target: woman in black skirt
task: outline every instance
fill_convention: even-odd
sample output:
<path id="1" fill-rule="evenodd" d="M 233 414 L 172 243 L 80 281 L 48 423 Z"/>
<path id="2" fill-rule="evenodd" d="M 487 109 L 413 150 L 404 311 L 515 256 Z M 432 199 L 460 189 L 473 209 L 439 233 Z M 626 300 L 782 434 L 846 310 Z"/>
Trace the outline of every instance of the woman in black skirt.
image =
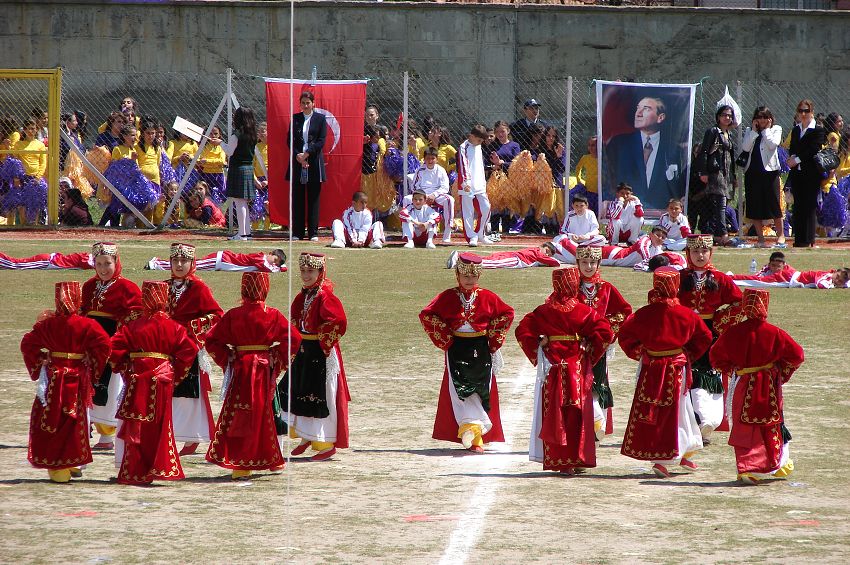
<path id="1" fill-rule="evenodd" d="M 248 108 L 238 108 L 233 115 L 233 127 L 235 131 L 225 149 L 229 154 L 228 169 L 226 183 L 226 195 L 234 200 L 234 208 L 236 212 L 238 228 L 238 233 L 228 239 L 233 240 L 249 240 L 251 226 L 249 218 L 249 201 L 256 199 L 256 189 L 258 182 L 254 174 L 253 162 L 254 158 L 254 149 L 257 143 L 257 135 L 255 118 L 252 110 Z"/>
<path id="2" fill-rule="evenodd" d="M 752 220 L 758 236 L 757 247 L 766 247 L 762 226 L 767 221 L 773 222 L 778 246 L 785 246 L 782 213 L 780 203 L 780 165 L 777 149 L 782 140 L 782 127 L 774 124 L 774 118 L 770 110 L 763 105 L 755 110 L 752 121 L 752 127 L 746 130 L 742 143 L 742 150 L 750 152 L 745 168 L 745 185 L 746 217 Z"/>

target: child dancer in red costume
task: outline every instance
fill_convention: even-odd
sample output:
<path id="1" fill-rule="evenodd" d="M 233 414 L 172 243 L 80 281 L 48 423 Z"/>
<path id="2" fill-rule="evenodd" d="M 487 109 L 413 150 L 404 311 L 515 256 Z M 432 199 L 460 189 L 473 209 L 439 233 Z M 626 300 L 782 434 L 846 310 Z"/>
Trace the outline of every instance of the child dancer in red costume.
<path id="1" fill-rule="evenodd" d="M 516 329 L 516 337 L 524 353 L 537 368 L 537 385 L 535 389 L 534 413 L 529 448 L 529 460 L 543 463 L 544 469 L 572 475 L 596 466 L 596 454 L 594 428 L 594 409 L 591 391 L 594 382 L 593 367 L 603 356 L 613 337 L 609 322 L 577 297 L 580 284 L 580 270 L 572 266 L 552 271 L 553 291 L 543 304 L 525 316 Z"/>
<path id="2" fill-rule="evenodd" d="M 122 267 L 116 244 L 109 242 L 94 243 L 91 254 L 97 274 L 82 285 L 82 314 L 96 321 L 106 332 L 109 336 L 113 336 L 119 327 L 139 315 L 141 308 L 141 291 L 136 284 L 122 276 Z M 107 363 L 99 380 L 95 386 L 93 405 L 89 412 L 89 417 L 100 435 L 98 442 L 92 448 L 97 450 L 113 448 L 116 427 L 118 423 L 116 416 L 117 404 L 122 388 L 122 380 L 119 374 L 113 375 L 112 363 Z"/>
<path id="3" fill-rule="evenodd" d="M 198 347 L 188 336 L 183 326 L 171 320 L 165 312 L 168 301 L 169 284 L 158 281 L 144 281 L 142 285 L 142 315 L 121 327 L 113 337 L 111 361 L 121 374 L 125 383 L 124 394 L 116 416 L 121 420 L 116 447 L 116 463 L 119 468 L 118 482 L 122 484 L 144 485 L 152 483 L 153 479 L 176 480 L 184 478 L 173 433 L 171 399 L 174 386 L 185 378 L 197 355 Z"/>
<path id="4" fill-rule="evenodd" d="M 183 243 L 172 243 L 170 253 L 172 276 L 169 282 L 169 297 L 167 313 L 175 321 L 184 326 L 190 339 L 194 341 L 200 350 L 187 376 L 173 391 L 172 412 L 175 440 L 186 442 L 179 455 L 194 454 L 200 442 L 209 441 L 215 428 L 209 398 L 211 387 L 209 377 L 210 365 L 203 348 L 207 334 L 221 317 L 223 313 L 207 285 L 194 275 L 195 267 L 195 246 Z"/>
<path id="5" fill-rule="evenodd" d="M 330 459 L 338 450 L 349 446 L 348 405 L 350 397 L 338 341 L 345 333 L 347 325 L 346 314 L 340 301 L 333 293 L 333 285 L 327 275 L 325 255 L 305 252 L 298 257 L 303 288 L 291 305 L 290 316 L 302 336 L 300 347 L 291 349 L 295 354 L 290 368 L 278 385 L 278 393 L 291 438 L 301 438 L 301 443 L 292 450 L 291 455 L 300 455 L 311 447 L 316 452 L 311 458 L 312 462 Z"/>
<path id="6" fill-rule="evenodd" d="M 458 442 L 473 453 L 484 453 L 484 443 L 505 441 L 500 419 L 496 376 L 502 365 L 500 350 L 514 317 L 514 310 L 493 292 L 478 286 L 481 269 L 481 258 L 471 253 L 461 253 L 455 267 L 458 286 L 439 293 L 418 315 L 427 334 L 434 344 L 445 353 L 445 365 L 432 438 L 440 440 Z"/>
<path id="7" fill-rule="evenodd" d="M 716 334 L 713 330 L 713 322 L 715 315 L 719 309 L 741 303 L 741 291 L 729 276 L 715 269 L 711 262 L 713 251 L 713 237 L 709 234 L 694 234 L 687 237 L 686 248 L 687 268 L 681 271 L 681 282 L 678 297 L 681 304 L 698 314 L 716 339 Z M 724 417 L 725 399 L 724 391 L 726 386 L 719 372 L 712 367 L 707 351 L 698 358 L 692 359 L 693 382 L 690 393 L 704 443 L 709 443 L 710 434 L 716 429 L 720 431 L 729 431 Z"/>
<path id="8" fill-rule="evenodd" d="M 89 426 L 86 407 L 91 403 L 92 386 L 102 371 L 110 352 L 109 337 L 97 323 L 78 314 L 82 298 L 80 284 L 76 281 L 55 283 L 55 313 L 47 313 L 21 340 L 21 350 L 31 379 L 38 382 L 38 391 L 31 410 L 28 459 L 34 467 L 48 470 L 50 481 L 63 483 L 68 482 L 72 476 L 82 476 L 78 467 L 93 462 L 89 443 Z"/>
<path id="9" fill-rule="evenodd" d="M 301 335 L 278 310 L 264 304 L 271 284 L 268 273 L 243 272 L 241 287 L 242 305 L 228 311 L 207 335 L 206 348 L 218 365 L 224 370 L 225 378 L 222 390 L 223 404 L 214 435 L 206 455 L 207 460 L 232 471 L 232 478 L 236 480 L 249 478 L 254 470 L 275 470 L 283 468 L 284 462 L 277 436 L 274 417 L 273 402 L 277 377 L 288 365 L 288 351 L 297 351 L 301 342 Z"/>
<path id="10" fill-rule="evenodd" d="M 679 304 L 676 296 L 679 289 L 679 272 L 669 268 L 659 268 L 653 274 L 653 287 L 648 296 L 649 304 L 637 310 L 620 328 L 619 343 L 626 355 L 640 362 L 635 394 L 621 450 L 622 454 L 635 459 L 653 461 L 653 471 L 659 478 L 670 477 L 668 466 L 678 464 L 692 471 L 698 468 L 689 458 L 704 447 L 688 391 L 691 383 L 691 360 L 701 357 L 711 344 L 711 332 L 695 312 Z"/>
<path id="11" fill-rule="evenodd" d="M 623 297 L 614 285 L 602 279 L 599 267 L 602 256 L 602 246 L 581 245 L 576 249 L 577 264 L 581 275 L 581 283 L 578 298 L 609 322 L 613 336 L 611 343 L 616 341 L 621 324 L 632 314 L 632 307 Z M 593 367 L 593 387 L 592 392 L 594 416 L 594 430 L 598 441 L 606 435 L 613 433 L 612 409 L 614 405 L 613 397 L 609 384 L 606 353 Z M 609 351 L 613 354 L 613 349 L 609 347 Z"/>
<path id="12" fill-rule="evenodd" d="M 710 357 L 712 364 L 724 372 L 733 372 L 729 387 L 731 428 L 728 443 L 734 447 L 739 480 L 747 484 L 757 484 L 762 478 L 786 478 L 794 468 L 788 448 L 790 436 L 784 423 L 782 387 L 805 359 L 803 349 L 784 331 L 766 321 L 769 301 L 769 292 L 761 289 L 745 289 L 743 295 L 743 315 L 746 319 L 728 328 L 711 348 Z"/>

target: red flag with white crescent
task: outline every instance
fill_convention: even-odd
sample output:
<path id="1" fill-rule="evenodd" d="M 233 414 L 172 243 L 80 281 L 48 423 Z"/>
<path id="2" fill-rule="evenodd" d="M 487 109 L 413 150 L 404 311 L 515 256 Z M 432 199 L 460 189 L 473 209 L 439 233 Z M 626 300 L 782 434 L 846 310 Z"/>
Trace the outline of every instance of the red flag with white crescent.
<path id="1" fill-rule="evenodd" d="M 292 98 L 290 100 L 290 81 L 286 79 L 266 79 L 266 103 L 268 127 L 268 142 L 269 208 L 272 221 L 281 225 L 289 225 L 289 181 L 285 180 L 291 156 L 288 144 L 289 126 L 294 113 L 300 112 L 299 99 L 303 91 L 311 91 L 315 97 L 314 111 L 321 113 L 325 116 L 328 127 L 323 153 L 326 171 L 326 180 L 321 187 L 319 225 L 327 228 L 350 204 L 353 193 L 360 189 L 363 143 L 364 111 L 366 99 L 366 81 L 318 81 L 314 84 L 309 81 L 293 81 Z"/>

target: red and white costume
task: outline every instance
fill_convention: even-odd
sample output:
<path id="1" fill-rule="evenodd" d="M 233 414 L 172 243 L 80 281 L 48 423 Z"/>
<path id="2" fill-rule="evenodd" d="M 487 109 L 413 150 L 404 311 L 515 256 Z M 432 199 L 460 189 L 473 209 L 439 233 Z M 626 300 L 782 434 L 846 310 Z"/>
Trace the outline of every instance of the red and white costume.
<path id="1" fill-rule="evenodd" d="M 348 404 L 351 398 L 346 379 L 339 341 L 347 330 L 347 318 L 342 304 L 333 292 L 333 284 L 326 276 L 325 256 L 320 254 L 302 253 L 299 259 L 299 266 L 320 269 L 322 274 L 313 286 L 302 289 L 292 302 L 290 309 L 290 319 L 301 334 L 302 342 L 285 378 L 281 380 L 278 386 L 283 416 L 289 427 L 290 436 L 303 439 L 305 448 L 309 442 L 317 453 L 313 458 L 320 458 L 324 454 L 332 455 L 338 449 L 349 448 Z M 314 364 L 303 363 L 300 357 L 310 355 L 309 348 L 319 344 L 318 352 L 324 359 L 324 374 L 314 374 Z M 317 383 L 321 388 L 321 394 L 314 394 Z M 293 455 L 301 454 L 293 449 Z M 292 399 L 288 401 L 290 390 Z M 293 385 L 288 386 L 290 378 Z"/>
<path id="2" fill-rule="evenodd" d="M 588 245 L 602 245 L 608 242 L 604 236 L 600 235 L 600 225 L 594 211 L 587 209 L 584 214 L 579 215 L 573 210 L 569 211 L 560 229 L 560 234 L 568 236 L 591 236 L 590 239 L 584 240 L 580 243 Z"/>
<path id="3" fill-rule="evenodd" d="M 737 274 L 730 274 L 731 278 L 735 281 L 755 281 L 771 283 L 787 283 L 791 281 L 792 277 L 798 271 L 786 263 L 780 271 L 776 272 L 772 272 L 769 265 L 765 265 L 759 272 L 753 275 Z M 738 286 L 745 286 L 744 283 Z"/>
<path id="4" fill-rule="evenodd" d="M 112 279 L 104 282 L 96 275 L 83 284 L 81 314 L 93 319 L 103 328 L 110 337 L 124 324 L 138 316 L 142 309 L 141 292 L 136 284 L 122 276 L 122 267 L 116 244 L 109 242 L 98 242 L 93 247 L 92 256 L 95 261 L 99 255 L 108 255 L 114 258 L 115 270 Z M 89 418 L 96 426 L 101 435 L 99 443 L 109 444 L 115 431 L 109 428 L 119 425 L 116 413 L 123 385 L 121 375 L 113 372 L 111 363 L 107 363 L 96 387 L 93 403 L 89 411 Z"/>
<path id="5" fill-rule="evenodd" d="M 668 475 L 664 466 L 678 463 L 704 446 L 688 392 L 691 380 L 690 360 L 700 357 L 711 345 L 711 333 L 698 315 L 688 308 L 679 304 L 675 297 L 679 282 L 679 273 L 669 269 L 658 269 L 653 274 L 653 288 L 649 296 L 649 304 L 639 309 L 620 327 L 619 344 L 628 357 L 639 361 L 636 389 L 621 450 L 622 454 L 635 459 L 652 461 Z"/>
<path id="6" fill-rule="evenodd" d="M 665 212 L 659 217 L 658 224 L 666 229 L 668 234 L 664 241 L 665 248 L 672 251 L 681 251 L 685 249 L 688 237 L 691 233 L 689 222 L 686 215 L 680 213 L 677 218 L 671 218 L 669 212 Z"/>
<path id="7" fill-rule="evenodd" d="M 840 287 L 836 287 L 833 281 L 833 273 L 836 271 L 798 271 L 789 281 L 789 287 L 796 288 L 802 287 L 809 288 L 825 289 L 842 288 Z M 848 282 L 843 288 L 848 288 Z"/>
<path id="8" fill-rule="evenodd" d="M 206 284 L 194 275 L 194 270 L 184 278 L 172 277 L 169 283 L 169 297 L 167 313 L 174 321 L 184 326 L 189 337 L 199 348 L 197 359 L 186 379 L 181 383 L 182 389 L 175 387 L 175 395 L 172 401 L 172 412 L 175 440 L 194 444 L 209 441 L 214 429 L 213 417 L 209 397 L 211 386 L 209 375 L 210 365 L 203 348 L 207 334 L 222 316 L 223 312 Z M 194 247 L 188 244 L 174 243 L 171 249 L 172 259 L 179 256 L 194 258 Z"/>
<path id="9" fill-rule="evenodd" d="M 413 176 L 412 191 L 421 191 L 428 197 L 434 197 L 434 208 L 441 213 L 444 231 L 444 241 L 450 241 L 452 221 L 454 217 L 454 199 L 450 193 L 450 189 L 448 175 L 443 167 L 435 163 L 433 168 L 429 169 L 424 163 Z M 412 193 L 405 196 L 402 203 L 404 207 L 412 203 Z"/>
<path id="10" fill-rule="evenodd" d="M 90 253 L 77 253 L 65 254 L 59 253 L 39 254 L 31 257 L 23 258 L 18 258 L 12 257 L 0 252 L 0 270 L 19 270 L 42 269 L 94 269 L 94 259 Z"/>
<path id="11" fill-rule="evenodd" d="M 643 235 L 628 247 L 622 247 L 615 245 L 608 245 L 602 246 L 602 258 L 600 264 L 602 266 L 631 267 L 635 270 L 645 270 L 644 266 L 649 259 L 663 252 L 663 246 L 654 246 L 649 235 Z M 552 241 L 558 250 L 556 256 L 563 264 L 576 264 L 576 250 L 579 246 L 567 237 L 559 236 Z"/>
<path id="12" fill-rule="evenodd" d="M 81 301 L 81 288 L 78 282 L 62 282 L 56 284 L 55 298 L 57 310 L 35 324 L 32 330 L 23 336 L 20 347 L 30 378 L 39 382 L 39 389 L 31 410 L 27 460 L 35 467 L 50 470 L 53 479 L 53 473 L 92 462 L 89 440 L 89 425 L 86 406 L 91 402 L 92 389 L 110 353 L 109 337 L 96 322 L 77 314 Z M 67 482 L 69 477 L 58 482 Z"/>
<path id="13" fill-rule="evenodd" d="M 415 245 L 425 245 L 427 241 L 431 240 L 436 232 L 436 226 L 440 217 L 440 213 L 424 203 L 418 210 L 412 203 L 400 209 L 399 215 L 402 225 L 402 232 L 407 241 L 413 241 Z M 413 225 L 413 221 L 425 223 L 425 227 Z"/>
<path id="14" fill-rule="evenodd" d="M 301 344 L 301 336 L 281 312 L 264 304 L 270 287 L 267 273 L 243 273 L 242 278 L 242 291 L 243 305 L 230 309 L 207 335 L 206 348 L 217 364 L 224 370 L 226 375 L 222 393 L 224 400 L 215 433 L 206 455 L 207 460 L 224 468 L 244 471 L 279 468 L 284 463 L 275 426 L 273 404 L 277 377 L 288 365 L 288 351 L 296 352 Z"/>
<path id="15" fill-rule="evenodd" d="M 171 400 L 174 386 L 185 378 L 196 357 L 198 346 L 188 337 L 184 327 L 170 319 L 164 312 L 167 304 L 169 284 L 158 281 L 144 281 L 142 289 L 144 310 L 140 317 L 123 325 L 113 337 L 111 361 L 125 381 L 124 393 L 117 413 L 120 423 L 116 444 L 116 465 L 119 469 L 117 481 L 122 484 L 150 484 L 154 479 L 175 480 L 184 478 L 172 427 L 172 409 Z"/>
<path id="16" fill-rule="evenodd" d="M 439 293 L 421 312 L 419 318 L 428 337 L 444 354 L 444 367 L 432 437 L 437 440 L 461 442 L 465 433 L 470 433 L 468 449 L 481 452 L 484 443 L 505 441 L 501 423 L 496 376 L 502 365 L 500 350 L 514 317 L 514 310 L 492 291 L 477 287 L 467 291 L 458 286 Z M 463 253 L 456 267 L 456 273 L 480 274 L 480 258 L 471 254 Z M 473 379 L 464 368 L 470 366 L 477 372 Z"/>
<path id="17" fill-rule="evenodd" d="M 644 212 L 640 200 L 634 196 L 627 204 L 623 198 L 618 198 L 608 202 L 605 215 L 607 221 L 606 234 L 608 240 L 611 244 L 624 243 L 634 243 L 640 237 L 644 220 Z"/>
<path id="18" fill-rule="evenodd" d="M 461 200 L 461 207 L 465 236 L 468 242 L 474 245 L 483 240 L 490 220 L 490 203 L 486 191 L 486 180 L 481 145 L 474 145 L 467 140 L 460 145 L 457 155 L 457 184 Z M 476 219 L 476 207 L 478 212 L 478 216 Z"/>
<path id="19" fill-rule="evenodd" d="M 496 269 L 505 268 L 509 269 L 537 267 L 557 267 L 561 265 L 560 261 L 554 257 L 546 254 L 540 247 L 531 247 L 513 251 L 502 251 L 493 253 L 485 257 L 481 257 L 481 267 L 485 269 Z"/>
<path id="20" fill-rule="evenodd" d="M 342 220 L 337 219 L 332 222 L 332 231 L 335 242 L 342 242 L 349 248 L 353 242 L 360 242 L 365 246 L 370 246 L 374 241 L 382 245 L 386 242 L 382 222 L 373 222 L 373 214 L 367 207 L 358 212 L 352 206 L 343 211 Z"/>
<path id="21" fill-rule="evenodd" d="M 696 234 L 688 237 L 687 249 L 689 267 L 681 272 L 681 284 L 678 294 L 678 298 L 681 304 L 698 314 L 716 339 L 716 333 L 713 329 L 713 321 L 719 309 L 737 304 L 741 301 L 741 292 L 728 275 L 716 270 L 710 262 L 700 269 L 695 268 L 690 258 L 690 250 L 701 248 L 712 249 L 713 237 L 709 234 Z M 728 431 L 728 425 L 724 416 L 725 406 L 725 394 L 728 388 L 722 377 L 711 365 L 707 352 L 700 357 L 691 359 L 692 363 L 693 380 L 691 396 L 704 439 L 708 438 L 714 430 Z"/>
<path id="22" fill-rule="evenodd" d="M 613 336 L 610 326 L 605 319 L 577 298 L 580 275 L 576 267 L 568 267 L 553 271 L 554 291 L 543 305 L 526 315 L 516 328 L 516 337 L 524 353 L 537 369 L 532 426 L 529 444 L 529 460 L 543 463 L 544 469 L 570 473 L 576 468 L 596 467 L 596 459 L 592 389 L 594 379 L 592 368 L 602 357 Z M 541 347 L 541 336 L 549 341 Z"/>
<path id="23" fill-rule="evenodd" d="M 804 350 L 784 331 L 766 322 L 769 295 L 768 291 L 747 289 L 743 295 L 743 314 L 747 319 L 726 329 L 711 348 L 710 357 L 712 364 L 726 373 L 733 373 L 730 382 L 730 407 L 729 418 L 731 428 L 728 443 L 734 447 L 739 479 L 753 478 L 786 477 L 794 467 L 783 432 L 784 423 L 782 387 L 804 360 Z"/>
<path id="24" fill-rule="evenodd" d="M 249 253 L 238 253 L 227 250 L 222 250 L 196 260 L 196 270 L 203 271 L 259 272 L 286 272 L 287 268 L 285 265 L 280 267 L 269 262 L 264 252 Z M 147 266 L 149 270 L 156 270 L 167 271 L 171 269 L 170 259 L 162 259 L 155 257 L 149 261 Z"/>
<path id="25" fill-rule="evenodd" d="M 598 269 L 592 277 L 581 276 L 581 284 L 579 288 L 578 299 L 608 321 L 613 335 L 611 343 L 606 352 L 593 367 L 593 388 L 592 392 L 594 415 L 594 429 L 601 440 L 601 435 L 609 435 L 613 433 L 612 409 L 614 405 L 613 398 L 609 383 L 607 363 L 609 355 L 613 358 L 613 343 L 617 338 L 621 324 L 632 314 L 632 308 L 615 286 L 603 279 Z M 578 257 L 599 261 L 601 256 L 601 246 L 580 246 L 578 250 Z"/>

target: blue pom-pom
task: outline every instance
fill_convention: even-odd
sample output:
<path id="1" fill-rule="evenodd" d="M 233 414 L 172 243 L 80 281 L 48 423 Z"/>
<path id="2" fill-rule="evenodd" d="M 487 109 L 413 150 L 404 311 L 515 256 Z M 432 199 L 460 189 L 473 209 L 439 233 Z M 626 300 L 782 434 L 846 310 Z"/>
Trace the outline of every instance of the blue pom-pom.
<path id="1" fill-rule="evenodd" d="M 383 164 L 386 174 L 392 179 L 398 181 L 403 175 L 403 155 L 395 148 L 389 148 L 384 157 Z"/>
<path id="2" fill-rule="evenodd" d="M 7 155 L 5 160 L 0 165 L 0 180 L 10 184 L 12 183 L 14 179 L 22 179 L 25 175 L 23 164 L 20 160 L 10 155 Z"/>
<path id="3" fill-rule="evenodd" d="M 457 172 L 455 171 L 451 171 L 448 173 L 449 185 L 449 186 L 453 186 L 457 180 Z"/>
<path id="4" fill-rule="evenodd" d="M 127 159 L 120 159 L 110 163 L 106 170 L 104 175 L 127 200 L 140 211 L 144 211 L 148 207 L 153 205 L 159 200 L 160 192 L 159 186 L 148 180 L 140 170 L 135 160 Z M 129 211 L 118 199 L 113 199 L 114 210 L 119 213 L 125 213 Z"/>
<path id="5" fill-rule="evenodd" d="M 784 147 L 780 146 L 777 148 L 780 165 L 780 171 L 783 173 L 789 173 L 790 169 L 787 164 L 787 161 L 790 155 Z"/>
<path id="6" fill-rule="evenodd" d="M 179 179 L 166 153 L 161 151 L 159 168 L 160 174 L 160 181 L 162 186 L 172 182 L 179 182 Z"/>
<path id="7" fill-rule="evenodd" d="M 847 220 L 847 204 L 846 197 L 843 197 L 837 187 L 833 186 L 829 193 L 823 195 L 822 204 L 818 216 L 818 220 L 821 225 L 828 228 L 842 228 L 845 224 Z"/>

